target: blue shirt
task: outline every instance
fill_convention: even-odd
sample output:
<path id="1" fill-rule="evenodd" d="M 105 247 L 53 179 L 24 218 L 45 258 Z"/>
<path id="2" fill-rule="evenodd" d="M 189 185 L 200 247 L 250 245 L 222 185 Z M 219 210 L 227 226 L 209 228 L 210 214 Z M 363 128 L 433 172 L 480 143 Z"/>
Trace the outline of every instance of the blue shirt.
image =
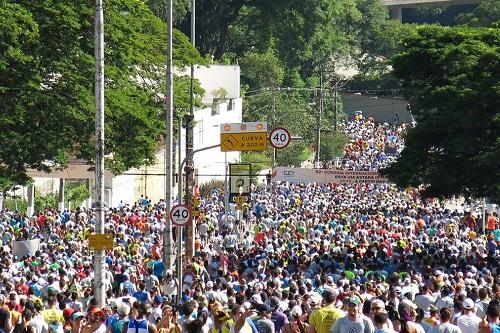
<path id="1" fill-rule="evenodd" d="M 159 279 L 163 277 L 163 273 L 165 269 L 165 267 L 162 261 L 155 261 L 153 264 L 153 274 L 159 278 Z"/>

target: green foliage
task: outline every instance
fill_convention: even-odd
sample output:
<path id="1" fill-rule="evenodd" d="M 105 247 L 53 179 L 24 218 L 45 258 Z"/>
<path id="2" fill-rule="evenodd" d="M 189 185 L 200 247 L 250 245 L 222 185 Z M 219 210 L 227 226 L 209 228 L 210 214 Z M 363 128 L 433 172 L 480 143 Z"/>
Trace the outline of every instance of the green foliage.
<path id="1" fill-rule="evenodd" d="M 349 141 L 348 136 L 342 132 L 336 132 L 333 131 L 329 132 L 324 132 L 321 134 L 320 147 L 320 161 L 330 161 L 342 155 L 344 147 Z"/>
<path id="2" fill-rule="evenodd" d="M 215 190 L 216 190 L 220 193 L 224 192 L 225 183 L 223 180 L 215 179 L 211 179 L 210 181 L 203 183 L 200 187 L 200 194 L 202 198 L 206 198 L 210 196 L 211 193 Z"/>
<path id="3" fill-rule="evenodd" d="M 3 204 L 4 209 L 8 209 L 12 211 L 26 212 L 27 210 L 27 200 L 23 199 L 20 198 L 16 196 L 17 197 L 8 197 L 4 199 Z"/>
<path id="4" fill-rule="evenodd" d="M 271 158 L 268 154 L 264 153 L 256 152 L 245 152 L 247 153 L 242 153 L 241 157 L 242 163 L 251 163 L 251 168 L 252 176 L 259 175 L 261 171 L 267 169 L 271 168 L 272 163 Z"/>
<path id="5" fill-rule="evenodd" d="M 94 11 L 93 3 L 75 0 L 61 1 L 42 0 L 38 1 L 22 0 L 12 0 L 0 8 L 0 108 L 3 112 L 0 118 L 0 144 L 5 148 L 0 151 L 0 178 L 19 183 L 27 183 L 26 168 L 43 170 L 49 169 L 45 162 L 50 161 L 58 165 L 64 165 L 72 158 L 80 158 L 92 162 L 95 156 L 94 131 Z M 164 129 L 164 106 L 157 96 L 165 91 L 164 70 L 166 43 L 166 26 L 143 2 L 132 0 L 110 0 L 105 2 L 105 93 L 106 143 L 107 167 L 116 173 L 153 162 L 156 145 Z M 174 30 L 174 64 L 181 65 L 205 62 L 182 33 Z M 189 94 L 184 90 L 177 90 L 174 103 L 176 108 L 184 106 L 189 100 Z M 185 85 L 182 79 L 176 78 L 176 85 Z"/>
<path id="6" fill-rule="evenodd" d="M 457 22 L 460 24 L 464 24 L 473 27 L 500 27 L 500 0 L 486 0 L 480 4 L 471 12 L 466 13 L 462 13 L 457 16 Z"/>
<path id="7" fill-rule="evenodd" d="M 276 157 L 277 165 L 279 166 L 300 167 L 302 162 L 309 160 L 313 158 L 313 154 L 310 149 L 308 149 L 303 141 L 292 141 L 288 147 L 284 149 L 277 150 Z"/>
<path id="8" fill-rule="evenodd" d="M 71 206 L 74 207 L 79 206 L 86 200 L 91 196 L 86 186 L 85 182 L 79 182 L 77 183 L 70 183 L 65 186 L 65 200 L 66 206 L 69 206 L 69 202 L 71 202 Z"/>
<path id="9" fill-rule="evenodd" d="M 472 195 L 479 197 L 492 197 L 497 203 L 500 199 L 500 116 L 498 110 L 498 101 L 500 97 L 500 29 L 446 28 L 435 26 L 426 26 L 418 29 L 417 34 L 406 40 L 404 50 L 393 59 L 394 75 L 403 80 L 403 86 L 406 91 L 417 126 L 407 133 L 406 146 L 397 162 L 383 172 L 399 185 L 426 186 L 425 194 L 432 196 Z"/>
<path id="10" fill-rule="evenodd" d="M 34 208 L 35 212 L 40 212 L 44 210 L 45 209 L 53 209 L 58 207 L 58 193 L 48 193 L 44 195 L 42 195 L 37 192 L 35 194 L 34 204 Z"/>

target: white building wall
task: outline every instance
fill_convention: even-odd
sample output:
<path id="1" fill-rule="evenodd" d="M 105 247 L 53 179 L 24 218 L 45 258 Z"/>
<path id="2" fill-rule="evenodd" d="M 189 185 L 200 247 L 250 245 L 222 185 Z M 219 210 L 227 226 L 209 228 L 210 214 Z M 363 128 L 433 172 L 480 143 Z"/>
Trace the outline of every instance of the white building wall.
<path id="1" fill-rule="evenodd" d="M 220 103 L 213 108 L 207 108 L 195 111 L 195 119 L 196 125 L 194 131 L 194 150 L 218 144 L 220 144 L 220 124 L 225 123 L 240 123 L 242 120 L 242 99 L 238 98 L 224 103 Z M 198 174 L 198 182 L 200 185 L 213 179 L 224 179 L 225 171 L 225 153 L 220 151 L 220 147 L 196 153 L 194 157 L 195 168 Z M 241 162 L 241 152 L 227 152 L 227 163 Z M 216 114 L 211 114 L 215 111 Z"/>

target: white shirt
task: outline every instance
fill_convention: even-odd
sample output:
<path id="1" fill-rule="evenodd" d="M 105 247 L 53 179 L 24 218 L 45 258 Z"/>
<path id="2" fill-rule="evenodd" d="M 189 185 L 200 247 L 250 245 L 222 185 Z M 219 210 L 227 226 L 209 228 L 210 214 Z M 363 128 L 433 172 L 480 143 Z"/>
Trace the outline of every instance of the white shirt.
<path id="1" fill-rule="evenodd" d="M 431 329 L 430 333 L 462 333 L 459 327 L 448 322 L 449 323 L 444 323 L 437 326 L 435 326 Z"/>
<path id="2" fill-rule="evenodd" d="M 479 324 L 482 320 L 479 317 L 472 313 L 468 313 L 470 314 L 464 314 L 457 318 L 457 326 L 461 329 L 462 333 L 477 333 L 479 329 Z"/>

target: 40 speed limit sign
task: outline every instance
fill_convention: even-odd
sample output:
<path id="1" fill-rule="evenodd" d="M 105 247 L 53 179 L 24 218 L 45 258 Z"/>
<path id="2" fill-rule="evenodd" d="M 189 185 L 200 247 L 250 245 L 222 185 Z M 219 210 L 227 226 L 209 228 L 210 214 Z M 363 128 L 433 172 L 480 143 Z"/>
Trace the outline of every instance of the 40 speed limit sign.
<path id="1" fill-rule="evenodd" d="M 270 132 L 269 139 L 270 143 L 273 147 L 278 149 L 285 148 L 288 146 L 291 140 L 291 136 L 288 130 L 284 128 L 280 127 L 277 127 Z"/>
<path id="2" fill-rule="evenodd" d="M 176 205 L 171 209 L 170 214 L 170 219 L 173 225 L 181 227 L 186 225 L 190 222 L 192 217 L 190 211 L 186 205 Z"/>

